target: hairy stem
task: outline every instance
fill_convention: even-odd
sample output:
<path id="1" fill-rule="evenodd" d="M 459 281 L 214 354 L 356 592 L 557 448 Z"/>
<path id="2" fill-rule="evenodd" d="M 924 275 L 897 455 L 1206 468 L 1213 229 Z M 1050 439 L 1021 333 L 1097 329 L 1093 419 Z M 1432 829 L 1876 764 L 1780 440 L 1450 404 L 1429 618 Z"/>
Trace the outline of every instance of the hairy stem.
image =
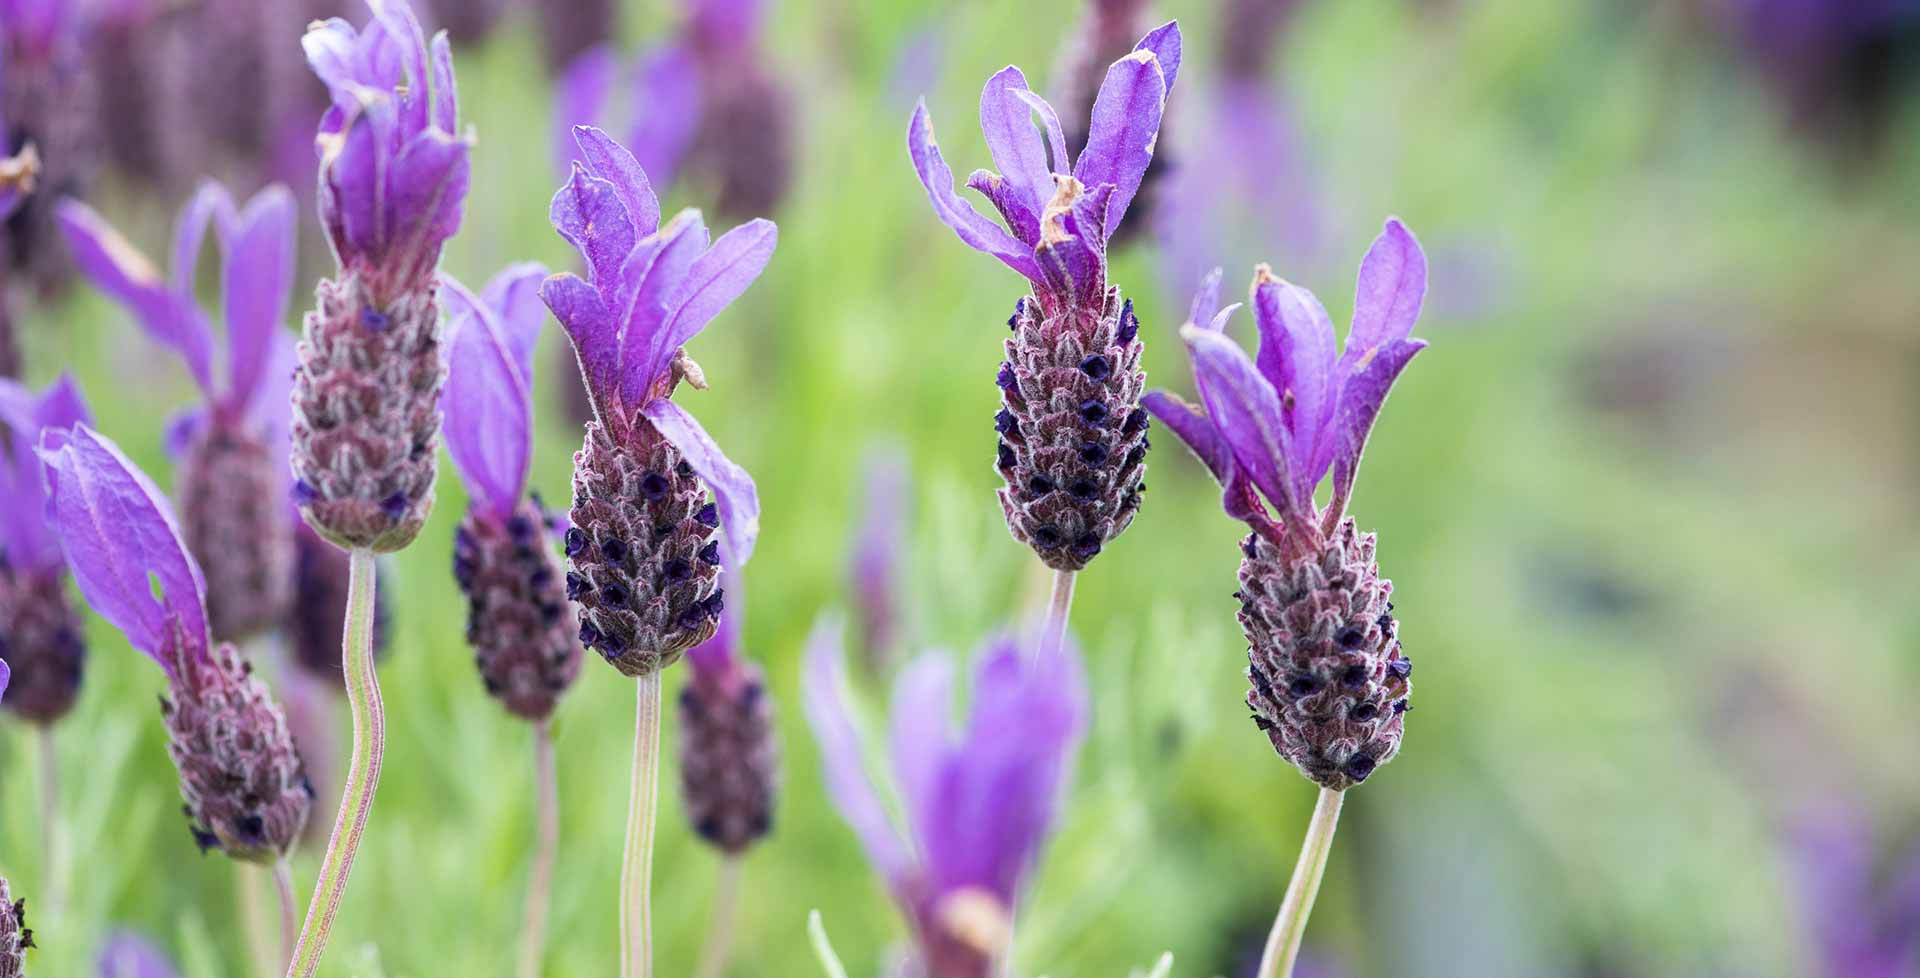
<path id="1" fill-rule="evenodd" d="M 343 667 L 353 727 L 352 752 L 336 820 L 301 931 L 286 973 L 287 978 L 313 978 L 326 946 L 369 815 L 380 772 L 384 745 L 384 715 L 373 659 L 372 640 L 376 566 L 372 550 L 357 547 L 350 552 L 350 575 L 343 641 Z"/>
<path id="2" fill-rule="evenodd" d="M 1036 654 L 1043 657 L 1056 653 L 1062 645 L 1067 628 L 1077 575 L 1075 571 L 1055 570 L 1051 593 Z"/>
<path id="3" fill-rule="evenodd" d="M 534 733 L 534 757 L 537 798 L 537 839 L 534 857 L 529 874 L 519 970 L 520 978 L 540 978 L 552 876 L 558 842 L 558 797 L 553 744 L 549 720 L 536 725 Z"/>
<path id="4" fill-rule="evenodd" d="M 624 850 L 621 895 L 621 918 L 622 978 L 651 978 L 651 915 L 650 886 L 655 829 L 661 723 L 662 686 L 659 671 L 637 680 L 635 734 L 629 816 Z"/>
<path id="5" fill-rule="evenodd" d="M 741 873 L 741 859 L 737 854 L 724 855 L 719 868 L 708 931 L 695 978 L 721 978 L 725 973 L 732 948 L 734 925 L 739 902 L 739 880 Z"/>
<path id="6" fill-rule="evenodd" d="M 1290 978 L 1309 916 L 1323 876 L 1345 793 L 1321 788 L 1293 875 L 1265 947 L 1257 978 Z"/>

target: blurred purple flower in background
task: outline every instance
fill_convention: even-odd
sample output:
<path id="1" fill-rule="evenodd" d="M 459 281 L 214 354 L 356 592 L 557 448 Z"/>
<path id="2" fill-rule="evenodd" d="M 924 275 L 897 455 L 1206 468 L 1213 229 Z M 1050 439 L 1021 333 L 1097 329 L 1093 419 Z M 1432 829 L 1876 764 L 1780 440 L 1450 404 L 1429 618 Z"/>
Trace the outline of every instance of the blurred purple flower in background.
<path id="1" fill-rule="evenodd" d="M 617 36 L 621 3 L 617 0 L 562 0 L 562 2 L 537 4 L 538 22 L 545 45 L 547 66 L 550 72 L 560 72 L 592 48 Z"/>
<path id="2" fill-rule="evenodd" d="M 985 978 L 1006 952 L 1019 893 L 1051 829 L 1063 788 L 1087 724 L 1088 696 L 1078 654 L 1070 641 L 1033 649 L 1030 636 L 1002 635 L 990 641 L 976 657 L 970 714 L 957 733 L 949 724 L 954 696 L 954 663 L 947 654 L 929 652 L 905 666 L 894 685 L 888 752 L 905 815 L 906 837 L 899 835 L 867 773 L 868 765 L 853 714 L 844 697 L 847 686 L 841 622 L 828 618 L 816 624 L 807 646 L 803 675 L 805 713 L 819 745 L 828 792 L 913 927 L 922 971 L 935 978 Z"/>
<path id="3" fill-rule="evenodd" d="M 1904 69 L 1910 76 L 1914 48 L 1920 45 L 1920 5 L 1908 0 L 1716 0 L 1720 16 L 1778 100 L 1790 124 L 1815 135 L 1848 137 L 1840 141 L 1813 140 L 1832 149 L 1871 147 L 1886 128 L 1898 106 L 1898 80 Z"/>
<path id="4" fill-rule="evenodd" d="M 178 973 L 169 957 L 154 943 L 134 933 L 122 930 L 109 934 L 98 955 L 97 978 L 178 978 Z"/>
<path id="5" fill-rule="evenodd" d="M 269 187 L 239 209 L 224 187 L 209 180 L 184 206 L 175 228 L 171 274 L 166 279 L 98 214 L 77 201 L 62 201 L 57 215 L 78 268 L 97 288 L 124 307 L 149 336 L 181 356 L 206 401 L 168 425 L 174 455 L 180 460 L 177 483 L 183 526 L 190 550 L 210 577 L 209 608 L 215 637 L 240 642 L 281 623 L 291 599 L 293 530 L 286 508 L 287 383 L 293 360 L 293 340 L 284 328 L 292 285 L 297 224 L 293 196 L 282 186 Z M 224 377 L 216 369 L 213 330 L 194 293 L 200 253 L 210 224 L 221 253 L 225 327 Z"/>
<path id="6" fill-rule="evenodd" d="M 1792 855 L 1807 935 L 1823 978 L 1906 978 L 1920 972 L 1920 843 L 1910 843 L 1896 855 L 1882 846 L 1861 814 L 1845 810 L 1828 812 L 1803 824 L 1794 835 Z"/>
<path id="7" fill-rule="evenodd" d="M 909 504 L 912 491 L 907 457 L 896 446 L 869 450 L 861 481 L 865 493 L 850 563 L 851 598 L 858 627 L 861 657 L 869 675 L 882 676 L 890 672 L 900 648 L 905 604 L 903 573 L 908 564 Z"/>
<path id="8" fill-rule="evenodd" d="M 44 295 L 64 283 L 68 268 L 66 256 L 52 228 L 53 201 L 62 196 L 82 196 L 91 183 L 97 147 L 96 116 L 97 84 L 85 65 L 83 5 L 75 0 L 0 0 L 0 117 L 8 124 L 0 136 L 0 158 L 13 156 L 32 144 L 39 162 L 38 192 L 17 203 L 0 234 L 0 268 L 7 269 L 6 282 L 29 281 Z"/>
<path id="9" fill-rule="evenodd" d="M 1065 109 L 1065 149 L 1076 154 L 1084 154 L 1091 140 L 1091 126 L 1082 123 L 1093 118 L 1093 110 L 1111 63 L 1127 54 L 1149 26 L 1147 0 L 1087 0 L 1082 17 L 1061 47 L 1053 75 L 1053 102 Z M 1157 202 L 1156 188 L 1171 167 L 1166 155 L 1157 153 L 1142 175 L 1137 196 L 1141 211 L 1151 216 Z M 1114 240 L 1124 241 L 1135 237 L 1144 222 L 1137 221 L 1132 225 L 1122 225 L 1111 232 Z M 1171 92 L 1175 67 L 1165 65 L 1167 88 Z M 1054 169 L 1064 169 L 1057 162 Z"/>
<path id="10" fill-rule="evenodd" d="M 67 429 L 91 419 L 73 378 L 63 375 L 38 396 L 12 380 L 0 380 L 0 420 L 6 427 L 0 441 L 0 656 L 11 668 L 13 694 L 4 701 L 8 710 L 33 723 L 48 726 L 67 714 L 77 699 L 85 667 L 84 627 L 66 592 L 66 568 L 57 531 L 48 521 L 43 463 L 34 451 L 44 431 Z"/>
<path id="11" fill-rule="evenodd" d="M 771 832 L 778 782 L 773 703 L 762 669 L 743 656 L 745 600 L 739 574 L 730 570 L 724 578 L 728 599 L 714 636 L 687 653 L 691 673 L 679 696 L 682 795 L 687 813 L 697 835 L 729 856 L 736 856 Z"/>

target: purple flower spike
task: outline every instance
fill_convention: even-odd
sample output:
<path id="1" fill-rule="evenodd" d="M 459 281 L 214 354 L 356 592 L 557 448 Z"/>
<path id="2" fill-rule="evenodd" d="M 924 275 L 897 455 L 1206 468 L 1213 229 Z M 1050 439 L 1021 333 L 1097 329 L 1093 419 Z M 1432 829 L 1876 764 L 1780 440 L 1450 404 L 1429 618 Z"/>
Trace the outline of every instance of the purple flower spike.
<path id="1" fill-rule="evenodd" d="M 715 635 L 687 653 L 692 672 L 679 697 L 681 781 L 686 810 L 697 835 L 725 853 L 738 854 L 771 832 L 778 777 L 773 705 L 762 670 L 742 654 L 744 602 L 738 573 L 730 569 L 724 577 L 727 600 Z"/>
<path id="2" fill-rule="evenodd" d="M 103 292 L 124 306 L 151 337 L 178 352 L 204 392 L 204 405 L 170 422 L 168 445 L 180 462 L 178 490 L 186 539 L 211 579 L 208 604 L 216 637 L 239 641 L 279 623 L 291 598 L 292 527 L 280 502 L 285 496 L 286 384 L 293 344 L 284 328 L 294 271 L 296 223 L 293 197 L 283 186 L 269 186 L 239 210 L 224 187 L 209 180 L 188 200 L 175 226 L 170 274 L 164 277 L 93 210 L 75 201 L 63 201 L 57 215 L 79 269 Z M 222 256 L 225 330 L 224 377 L 217 371 L 211 324 L 196 300 L 194 286 L 204 240 L 210 226 Z"/>
<path id="3" fill-rule="evenodd" d="M 1038 655 L 1023 646 L 1028 639 L 1002 635 L 989 643 L 976 658 L 970 714 L 961 730 L 950 729 L 955 666 L 945 654 L 928 654 L 909 664 L 894 684 L 889 750 L 909 837 L 902 840 L 869 778 L 862 745 L 843 693 L 846 682 L 839 622 L 829 619 L 817 624 L 808 644 L 804 669 L 806 713 L 820 746 L 828 792 L 913 925 L 924 972 L 949 978 L 984 978 L 1003 951 L 1018 894 L 1052 827 L 1058 801 L 1087 722 L 1087 693 L 1078 655 L 1070 642 Z"/>
<path id="4" fill-rule="evenodd" d="M 442 244 L 457 231 L 468 185 L 470 137 L 457 134 L 457 106 L 451 51 L 444 31 L 429 43 L 417 18 L 404 0 L 372 2 L 373 20 L 360 30 L 338 17 L 313 26 L 302 41 L 309 64 L 329 90 L 333 105 L 321 121 L 316 141 L 321 160 L 320 209 L 322 220 L 341 268 L 368 276 L 376 296 L 384 299 L 430 287 Z"/>
<path id="5" fill-rule="evenodd" d="M 67 432 L 46 433 L 39 453 L 47 465 L 50 517 L 56 521 L 69 566 L 91 606 L 163 667 L 173 696 L 161 703 L 193 836 L 202 849 L 218 846 L 236 859 L 270 863 L 285 853 L 304 826 L 314 797 L 280 710 L 263 683 L 231 644 L 215 645 L 208 630 L 205 582 L 181 536 L 170 506 L 150 480 L 112 443 L 82 423 Z"/>
<path id="6" fill-rule="evenodd" d="M 1261 338 L 1258 356 L 1251 359 L 1223 330 L 1235 308 L 1217 311 L 1218 274 L 1208 277 L 1193 304 L 1193 321 L 1183 327 L 1204 409 L 1198 409 L 1163 391 L 1149 394 L 1143 404 L 1181 438 L 1225 487 L 1224 509 L 1255 531 L 1242 543 L 1239 618 L 1250 646 L 1248 706 L 1278 752 L 1321 786 L 1340 791 L 1364 781 L 1398 752 L 1409 702 L 1411 662 L 1402 652 L 1391 603 L 1392 583 L 1379 575 L 1373 534 L 1361 534 L 1345 511 L 1366 438 L 1395 378 L 1426 343 L 1410 338 L 1426 290 L 1426 259 L 1413 235 L 1398 221 L 1390 219 L 1362 262 L 1352 323 L 1344 352 L 1337 351 L 1333 326 L 1320 302 L 1308 291 L 1275 278 L 1264 265 L 1256 271 L 1250 297 Z M 1323 511 L 1314 504 L 1315 489 L 1331 469 L 1332 499 Z"/>
<path id="7" fill-rule="evenodd" d="M 100 978 L 178 978 L 178 973 L 168 956 L 157 945 L 129 931 L 120 931 L 109 935 L 99 955 L 97 973 Z"/>
<path id="8" fill-rule="evenodd" d="M 5 701 L 6 708 L 25 719 L 44 726 L 56 722 L 72 708 L 78 696 L 86 659 L 83 625 L 68 597 L 59 535 L 48 521 L 43 465 L 33 448 L 47 431 L 63 431 L 88 420 L 86 409 L 71 378 L 65 375 L 38 396 L 10 380 L 0 380 L 0 425 L 4 425 L 4 439 L 0 439 L 0 636 L 5 636 L 3 655 L 12 674 L 13 695 Z"/>
<path id="9" fill-rule="evenodd" d="M 711 636 L 723 605 L 717 586 L 720 566 L 706 546 L 717 524 L 724 544 L 718 555 L 737 568 L 748 561 L 758 532 L 759 504 L 752 478 L 724 455 L 697 421 L 670 398 L 682 380 L 703 389 L 704 376 L 682 347 L 756 279 L 771 257 L 778 233 L 771 221 L 753 220 L 712 241 L 698 211 L 683 211 L 662 225 L 653 185 L 630 152 L 598 129 L 582 126 L 574 131 L 580 159 L 552 202 L 551 217 L 556 230 L 579 250 L 589 275 L 559 274 L 547 279 L 540 292 L 573 343 L 597 417 L 587 425 L 585 447 L 576 455 L 572 523 L 582 542 L 568 553 L 580 585 L 571 590 L 582 609 L 582 639 L 629 675 L 647 675 Z M 715 498 L 712 511 L 704 505 L 709 489 Z"/>

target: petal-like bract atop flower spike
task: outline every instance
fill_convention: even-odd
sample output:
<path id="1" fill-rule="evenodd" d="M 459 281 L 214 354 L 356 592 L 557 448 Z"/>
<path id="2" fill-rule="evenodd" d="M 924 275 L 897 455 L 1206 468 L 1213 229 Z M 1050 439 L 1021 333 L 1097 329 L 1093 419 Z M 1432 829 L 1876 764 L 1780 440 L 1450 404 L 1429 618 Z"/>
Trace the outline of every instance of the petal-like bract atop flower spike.
<path id="1" fill-rule="evenodd" d="M 57 569 L 62 563 L 59 534 L 48 518 L 43 463 L 35 451 L 44 431 L 62 431 L 91 420 L 75 380 L 64 374 L 37 396 L 14 380 L 0 379 L 0 423 L 5 426 L 7 438 L 0 448 L 0 552 L 8 566 L 37 570 Z"/>
<path id="2" fill-rule="evenodd" d="M 178 668 L 174 656 L 206 655 L 210 640 L 205 611 L 205 585 L 199 568 L 187 550 L 168 501 L 152 482 L 112 443 L 82 422 L 68 433 L 50 432 L 43 439 L 40 455 L 46 462 L 50 496 L 48 508 L 75 579 L 91 607 L 122 631 L 134 646 L 154 657 L 171 676 Z"/>
<path id="3" fill-rule="evenodd" d="M 429 42 L 406 0 L 369 0 L 375 16 L 363 29 L 337 17 L 311 27 L 303 41 L 309 65 L 327 86 L 333 104 L 321 123 L 316 143 L 321 157 L 320 206 L 322 220 L 342 268 L 374 273 L 381 299 L 428 286 L 443 243 L 457 230 L 468 183 L 470 139 L 457 134 L 457 105 L 451 51 L 444 31 Z"/>
<path id="4" fill-rule="evenodd" d="M 538 334 L 548 314 L 537 293 L 548 272 L 542 265 L 526 263 L 509 267 L 492 279 L 478 297 L 447 275 L 441 280 L 454 298 L 448 376 L 443 396 L 445 441 L 451 456 L 478 507 L 503 521 L 512 513 L 525 491 L 531 454 L 532 426 L 532 354 Z"/>
<path id="5" fill-rule="evenodd" d="M 954 670 L 949 657 L 931 653 L 910 664 L 898 678 L 893 693 L 890 753 L 913 844 L 905 847 L 895 833 L 866 774 L 860 745 L 841 693 L 844 677 L 837 622 L 818 625 L 806 656 L 807 714 L 821 747 L 831 795 L 914 922 L 924 959 L 940 974 L 983 975 L 996 954 L 952 930 L 952 921 L 964 902 L 985 899 L 993 911 L 1007 915 L 1052 825 L 1059 795 L 1087 721 L 1087 694 L 1078 656 L 1070 642 L 1037 654 L 1022 645 L 1033 639 L 995 638 L 977 657 L 968 719 L 957 733 L 949 726 Z"/>

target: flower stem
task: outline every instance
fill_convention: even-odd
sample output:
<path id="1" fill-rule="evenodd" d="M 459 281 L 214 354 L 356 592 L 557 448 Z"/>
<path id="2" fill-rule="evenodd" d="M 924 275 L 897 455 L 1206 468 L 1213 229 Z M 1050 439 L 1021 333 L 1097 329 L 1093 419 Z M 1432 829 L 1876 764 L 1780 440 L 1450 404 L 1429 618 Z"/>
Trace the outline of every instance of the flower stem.
<path id="1" fill-rule="evenodd" d="M 269 934 L 266 900 L 264 889 L 267 872 L 264 868 L 251 863 L 235 863 L 234 868 L 238 878 L 235 890 L 240 918 L 244 928 L 251 969 L 250 974 L 274 976 L 280 974 L 285 965 L 285 960 L 277 956 L 274 947 L 275 942 Z"/>
<path id="2" fill-rule="evenodd" d="M 1051 593 L 1040 641 L 1035 651 L 1039 656 L 1050 656 L 1060 649 L 1067 629 L 1077 576 L 1075 571 L 1055 570 Z"/>
<path id="3" fill-rule="evenodd" d="M 650 889 L 658 782 L 662 689 L 659 671 L 637 679 L 635 734 L 629 816 L 624 850 L 621 895 L 622 978 L 651 978 L 651 914 Z"/>
<path id="4" fill-rule="evenodd" d="M 725 973 L 733 942 L 734 923 L 739 902 L 740 856 L 729 854 L 722 858 L 718 873 L 709 929 L 696 974 L 697 978 L 721 978 Z"/>
<path id="5" fill-rule="evenodd" d="M 287 978 L 313 978 L 326 946 L 369 815 L 380 772 L 384 746 L 384 714 L 372 655 L 373 620 L 376 568 L 373 552 L 365 547 L 350 550 L 350 573 L 343 639 L 343 668 L 353 727 L 352 754 L 337 816 L 303 925 L 286 973 Z"/>
<path id="6" fill-rule="evenodd" d="M 297 932 L 296 899 L 290 864 L 284 853 L 276 862 L 272 871 L 277 893 L 281 914 L 280 958 L 271 972 L 277 972 L 281 962 L 291 961 Z"/>
<path id="7" fill-rule="evenodd" d="M 61 849 L 64 841 L 60 832 L 58 751 L 52 724 L 38 726 L 37 734 L 42 851 L 45 862 L 43 870 L 46 875 L 48 905 L 58 911 L 62 903 L 65 873 Z"/>
<path id="8" fill-rule="evenodd" d="M 1323 876 L 1345 793 L 1322 788 L 1319 795 L 1293 875 L 1265 947 L 1257 978 L 1290 978 L 1302 942 L 1305 927 Z"/>
<path id="9" fill-rule="evenodd" d="M 534 731 L 534 754 L 538 821 L 536 851 L 529 873 L 525 926 L 523 931 L 519 971 L 520 978 L 540 978 L 552 875 L 558 841 L 558 798 L 553 745 L 550 720 L 537 724 Z"/>

